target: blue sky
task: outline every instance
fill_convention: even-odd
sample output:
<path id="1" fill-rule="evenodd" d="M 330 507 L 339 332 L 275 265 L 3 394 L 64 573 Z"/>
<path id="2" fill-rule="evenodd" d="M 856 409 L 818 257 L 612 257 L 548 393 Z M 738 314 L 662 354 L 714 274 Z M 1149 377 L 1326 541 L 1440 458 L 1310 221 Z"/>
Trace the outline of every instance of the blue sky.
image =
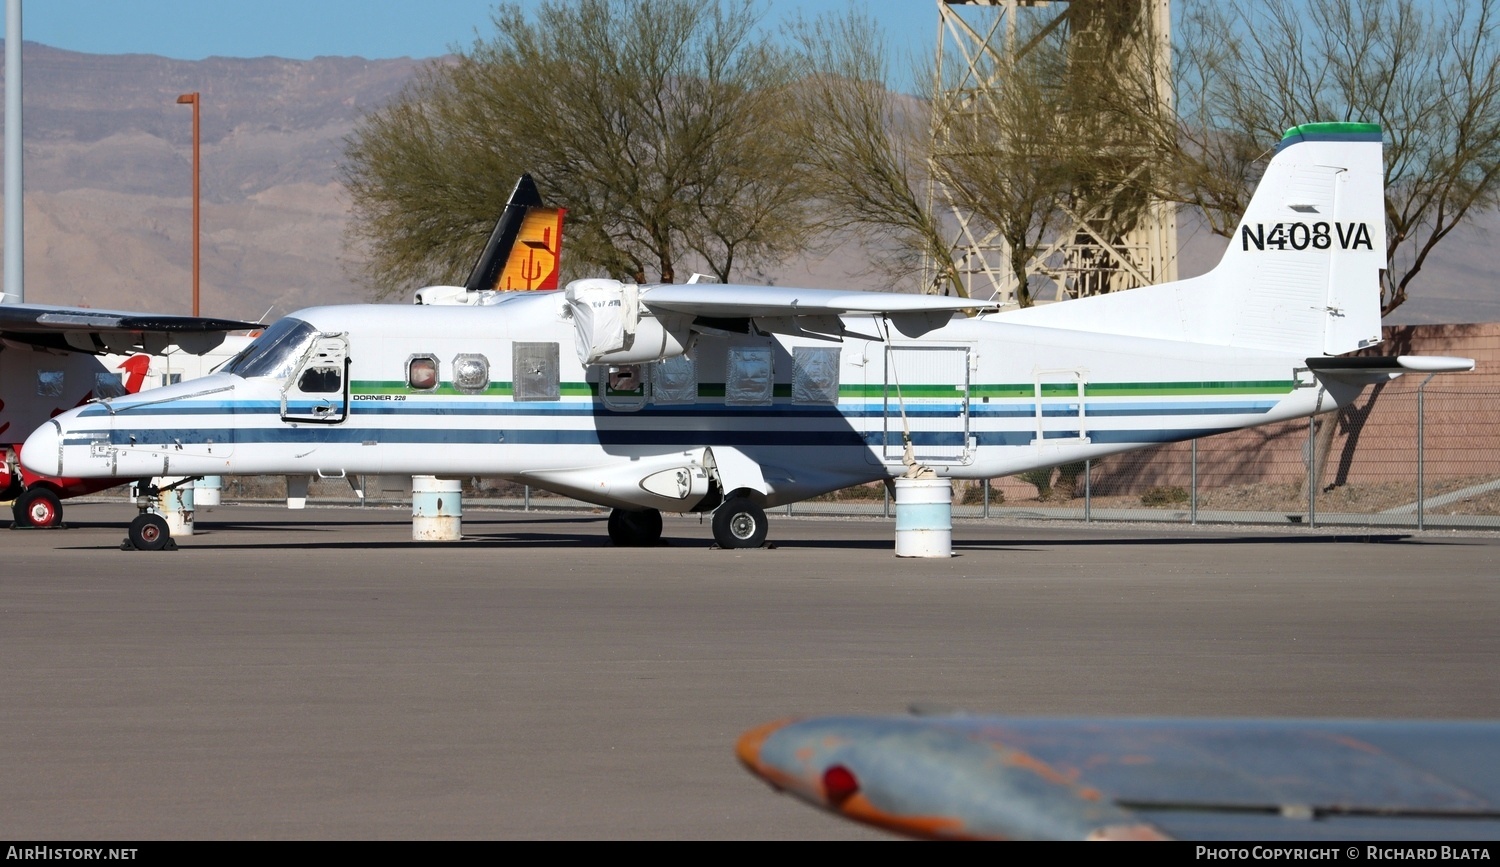
<path id="1" fill-rule="evenodd" d="M 22 31 L 24 40 L 75 51 L 104 54 L 144 53 L 189 60 L 212 56 L 310 58 L 321 55 L 360 56 L 368 58 L 431 57 L 471 43 L 477 31 L 488 36 L 494 0 L 22 0 Z M 931 55 L 936 42 L 938 14 L 935 0 L 875 0 L 866 4 L 899 51 L 917 50 Z M 850 0 L 759 0 L 769 24 L 800 12 L 808 16 L 845 9 Z M 520 0 L 523 7 L 539 6 L 538 0 Z"/>

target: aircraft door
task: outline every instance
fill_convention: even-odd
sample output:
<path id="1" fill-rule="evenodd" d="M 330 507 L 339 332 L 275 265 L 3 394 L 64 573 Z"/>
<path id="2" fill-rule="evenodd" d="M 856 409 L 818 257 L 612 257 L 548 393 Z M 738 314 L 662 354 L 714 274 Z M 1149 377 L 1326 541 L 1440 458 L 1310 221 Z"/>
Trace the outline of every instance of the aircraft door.
<path id="1" fill-rule="evenodd" d="M 914 458 L 918 463 L 935 464 L 965 463 L 972 456 L 969 429 L 969 348 L 962 346 L 898 346 L 888 346 L 886 354 L 884 457 L 887 463 L 900 463 L 904 456 L 903 424 L 911 434 Z"/>
<path id="2" fill-rule="evenodd" d="M 297 369 L 288 379 L 282 393 L 281 416 L 285 422 L 335 424 L 347 419 L 349 408 L 349 367 L 347 335 L 322 333 L 316 336 Z"/>
<path id="3" fill-rule="evenodd" d="M 1086 383 L 1085 370 L 1038 370 L 1035 381 L 1036 435 L 1032 445 L 1052 445 L 1085 443 L 1089 442 L 1085 401 Z"/>

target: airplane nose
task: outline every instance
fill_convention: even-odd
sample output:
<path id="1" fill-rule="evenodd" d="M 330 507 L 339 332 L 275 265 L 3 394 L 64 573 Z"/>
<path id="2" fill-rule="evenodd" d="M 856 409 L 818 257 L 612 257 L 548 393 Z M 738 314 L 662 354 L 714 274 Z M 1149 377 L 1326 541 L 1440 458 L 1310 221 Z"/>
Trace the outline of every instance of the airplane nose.
<path id="1" fill-rule="evenodd" d="M 21 449 L 20 461 L 25 468 L 36 474 L 55 478 L 62 476 L 61 427 L 56 420 L 49 420 L 34 431 L 27 439 Z"/>
<path id="2" fill-rule="evenodd" d="M 755 773 L 763 775 L 768 772 L 762 764 L 762 747 L 768 738 L 796 720 L 789 718 L 765 723 L 746 732 L 736 742 L 736 755 L 745 767 Z"/>

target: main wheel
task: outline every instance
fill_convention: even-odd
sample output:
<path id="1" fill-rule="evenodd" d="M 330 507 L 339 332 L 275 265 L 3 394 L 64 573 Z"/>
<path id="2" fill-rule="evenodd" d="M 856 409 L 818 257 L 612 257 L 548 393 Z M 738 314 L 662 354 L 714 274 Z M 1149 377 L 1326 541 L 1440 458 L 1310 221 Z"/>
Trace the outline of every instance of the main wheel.
<path id="1" fill-rule="evenodd" d="M 61 525 L 62 505 L 59 496 L 47 488 L 33 488 L 22 493 L 15 501 L 13 511 L 16 523 L 22 526 L 34 528 L 53 528 Z"/>
<path id="2" fill-rule="evenodd" d="M 748 498 L 737 496 L 727 499 L 713 514 L 713 530 L 715 539 L 719 547 L 729 549 L 762 547 L 769 531 L 765 511 Z"/>
<path id="3" fill-rule="evenodd" d="M 131 522 L 128 532 L 129 542 L 137 549 L 150 551 L 163 550 L 171 541 L 170 529 L 165 518 L 159 514 L 147 512 L 139 515 Z"/>
<path id="4" fill-rule="evenodd" d="M 620 547 L 643 547 L 657 545 L 660 541 L 663 528 L 663 523 L 660 511 L 655 509 L 632 511 L 616 508 L 611 511 L 608 521 L 608 533 L 613 544 Z"/>

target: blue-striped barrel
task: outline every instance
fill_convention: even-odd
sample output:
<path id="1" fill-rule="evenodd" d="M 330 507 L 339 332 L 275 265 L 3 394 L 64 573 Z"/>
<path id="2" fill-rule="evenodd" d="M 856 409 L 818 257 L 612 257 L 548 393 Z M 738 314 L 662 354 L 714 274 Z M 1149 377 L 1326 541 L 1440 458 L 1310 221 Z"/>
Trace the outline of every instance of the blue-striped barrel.
<path id="1" fill-rule="evenodd" d="M 439 479 L 432 476 L 412 476 L 413 541 L 455 541 L 461 538 L 462 505 L 461 500 L 462 480 Z"/>
<path id="2" fill-rule="evenodd" d="M 896 556 L 940 558 L 952 557 L 951 535 L 952 521 L 952 486 L 950 480 L 938 478 L 902 478 L 895 479 L 896 505 Z"/>

